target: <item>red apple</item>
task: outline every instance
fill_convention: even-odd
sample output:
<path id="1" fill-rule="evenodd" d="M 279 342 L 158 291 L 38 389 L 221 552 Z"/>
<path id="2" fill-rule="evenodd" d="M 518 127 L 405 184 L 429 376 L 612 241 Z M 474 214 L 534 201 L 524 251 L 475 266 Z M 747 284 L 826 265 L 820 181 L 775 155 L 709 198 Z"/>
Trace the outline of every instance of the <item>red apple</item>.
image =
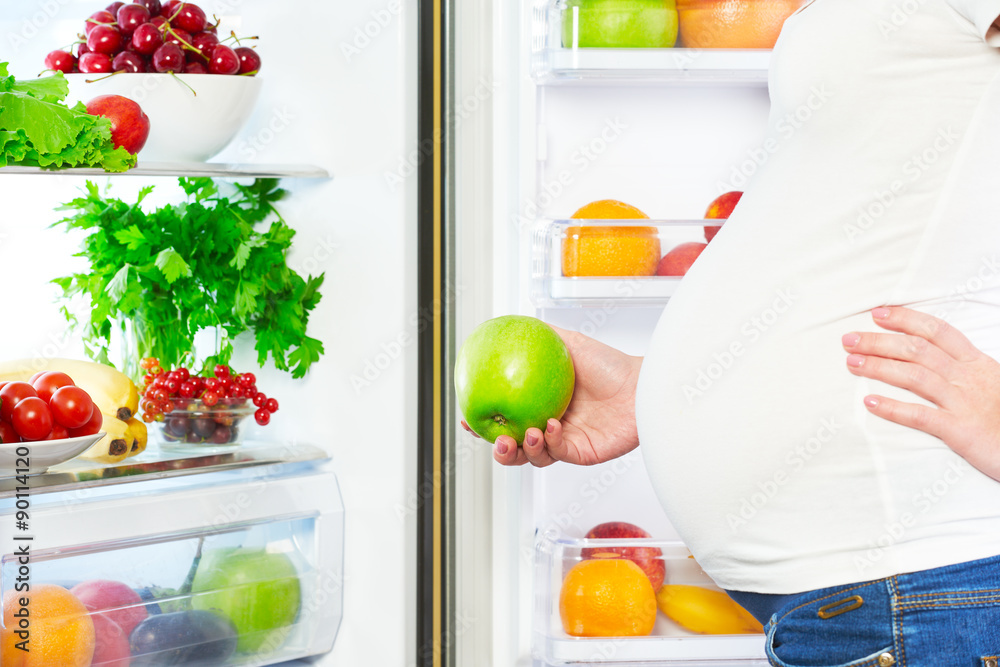
<path id="1" fill-rule="evenodd" d="M 658 591 L 665 581 L 665 565 L 661 548 L 655 547 L 642 547 L 609 546 L 605 547 L 586 548 L 581 551 L 581 558 L 588 559 L 606 557 L 612 554 L 631 560 L 643 570 L 649 578 L 654 590 Z M 587 539 L 647 539 L 652 536 L 641 528 L 633 524 L 625 522 L 608 522 L 597 525 L 586 534 Z"/>
<path id="2" fill-rule="evenodd" d="M 83 582 L 73 587 L 70 591 L 85 605 L 88 610 L 100 612 L 110 620 L 117 624 L 127 637 L 136 626 L 148 616 L 147 612 L 141 597 L 131 588 L 123 583 L 111 580 L 100 580 L 96 579 Z"/>
<path id="3" fill-rule="evenodd" d="M 730 217 L 733 210 L 742 197 L 743 192 L 739 191 L 732 191 L 721 195 L 711 202 L 705 214 L 705 219 L 726 219 Z M 710 227 L 706 226 L 704 230 L 706 241 L 710 242 L 718 232 L 721 227 Z"/>
<path id="4" fill-rule="evenodd" d="M 148 137 L 150 129 L 149 119 L 138 104 L 131 99 L 117 95 L 101 95 L 90 100 L 86 106 L 87 112 L 92 115 L 98 115 L 109 118 L 111 122 L 112 139 L 116 147 L 122 147 L 132 154 L 137 154 L 144 146 Z"/>
<path id="5" fill-rule="evenodd" d="M 113 621 L 103 614 L 91 614 L 95 632 L 95 648 L 91 667 L 129 667 L 131 654 L 128 635 Z"/>
<path id="6" fill-rule="evenodd" d="M 687 242 L 674 247 L 660 260 L 656 275 L 661 276 L 683 276 L 708 245 L 707 243 L 693 242 Z"/>

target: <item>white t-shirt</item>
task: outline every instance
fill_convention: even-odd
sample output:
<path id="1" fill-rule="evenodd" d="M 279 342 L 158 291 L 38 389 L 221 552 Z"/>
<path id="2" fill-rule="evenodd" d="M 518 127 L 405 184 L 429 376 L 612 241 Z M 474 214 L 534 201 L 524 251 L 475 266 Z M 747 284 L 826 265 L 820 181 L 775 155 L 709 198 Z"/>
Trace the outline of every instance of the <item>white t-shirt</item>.
<path id="1" fill-rule="evenodd" d="M 946 318 L 987 354 L 1000 359 L 1000 51 L 991 47 L 1000 0 L 816 0 L 788 20 L 774 52 L 770 77 L 772 137 L 754 154 L 760 166 L 733 216 L 699 259 L 662 315 L 643 365 L 638 387 L 637 416 L 641 448 L 655 489 L 670 518 L 700 564 L 723 588 L 766 593 L 791 593 L 946 565 L 1000 554 L 1000 484 L 975 470 L 935 437 L 869 415 L 861 399 L 871 392 L 920 403 L 912 393 L 850 375 L 840 337 L 850 331 L 882 331 L 871 321 L 870 310 L 881 305 L 903 305 Z"/>

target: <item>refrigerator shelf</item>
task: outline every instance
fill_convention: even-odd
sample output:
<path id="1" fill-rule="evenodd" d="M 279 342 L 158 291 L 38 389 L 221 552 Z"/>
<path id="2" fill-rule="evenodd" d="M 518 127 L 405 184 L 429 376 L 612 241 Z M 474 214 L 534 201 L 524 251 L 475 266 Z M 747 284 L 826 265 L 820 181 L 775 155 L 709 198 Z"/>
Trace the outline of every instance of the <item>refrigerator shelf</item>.
<path id="1" fill-rule="evenodd" d="M 540 220 L 534 227 L 531 243 L 532 303 L 537 307 L 628 305 L 633 306 L 662 306 L 672 297 L 683 279 L 678 276 L 659 276 L 655 274 L 664 256 L 682 244 L 706 244 L 706 228 L 721 228 L 726 220 L 653 220 L 643 219 L 621 220 L 564 220 Z"/>
<path id="2" fill-rule="evenodd" d="M 305 178 L 328 179 L 332 177 L 326 169 L 311 165 L 286 164 L 282 165 L 192 162 L 188 163 L 160 162 L 140 162 L 134 169 L 118 174 L 111 173 L 95 168 L 76 168 L 56 170 L 25 166 L 8 166 L 0 168 L 0 175 L 7 174 L 78 176 L 125 176 L 168 177 L 261 178 Z"/>
<path id="3" fill-rule="evenodd" d="M 305 444 L 285 443 L 245 442 L 241 446 L 224 448 L 206 448 L 202 453 L 194 449 L 162 448 L 152 439 L 147 450 L 139 455 L 114 464 L 102 464 L 79 458 L 54 466 L 44 473 L 29 475 L 32 494 L 55 493 L 69 491 L 86 493 L 86 489 L 151 480 L 160 480 L 221 472 L 245 472 L 251 475 L 259 468 L 270 470 L 278 468 L 291 471 L 310 468 L 329 459 L 329 455 L 319 448 Z M 0 472 L 0 500 L 14 497 L 19 483 L 11 470 Z"/>
<path id="4" fill-rule="evenodd" d="M 563 582 L 570 569 L 588 557 L 587 549 L 621 554 L 624 549 L 644 549 L 647 568 L 653 569 L 652 562 L 661 561 L 664 584 L 694 586 L 722 593 L 693 559 L 684 544 L 675 540 L 635 539 L 587 539 L 568 537 L 549 531 L 537 537 L 535 549 L 535 616 L 532 647 L 534 658 L 546 665 L 612 664 L 622 666 L 712 667 L 716 665 L 766 666 L 763 634 L 695 634 L 676 623 L 658 609 L 651 635 L 643 637 L 574 637 L 565 633 L 560 615 L 559 600 Z M 650 552 L 657 548 L 663 553 L 661 558 L 650 558 Z"/>
<path id="5" fill-rule="evenodd" d="M 535 55 L 534 80 L 541 85 L 560 85 L 621 83 L 730 84 L 766 85 L 771 55 L 771 50 L 751 49 L 742 50 L 669 48 L 647 49 L 601 48 L 559 48 L 546 48 Z"/>

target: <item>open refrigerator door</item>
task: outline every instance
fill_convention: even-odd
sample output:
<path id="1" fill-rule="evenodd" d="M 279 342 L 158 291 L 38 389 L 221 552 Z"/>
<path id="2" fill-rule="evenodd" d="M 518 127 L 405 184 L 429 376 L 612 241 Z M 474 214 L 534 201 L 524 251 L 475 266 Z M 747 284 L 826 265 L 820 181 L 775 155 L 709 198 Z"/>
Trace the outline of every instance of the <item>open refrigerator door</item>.
<path id="1" fill-rule="evenodd" d="M 723 194 L 740 191 L 769 156 L 777 127 L 769 127 L 768 69 L 773 42 L 784 20 L 804 2 L 729 2 L 767 16 L 768 30 L 737 27 L 736 43 L 719 20 L 724 3 L 712 2 L 653 2 L 624 3 L 553 0 L 524 0 L 493 5 L 485 33 L 458 44 L 455 107 L 474 98 L 476 82 L 491 81 L 490 120 L 474 119 L 458 132 L 458 173 L 470 147 L 490 140 L 493 153 L 488 185 L 480 173 L 457 187 L 456 284 L 472 288 L 457 302 L 458 343 L 482 320 L 512 313 L 534 316 L 557 327 L 578 331 L 632 355 L 643 355 L 656 323 L 686 270 L 725 220 L 709 210 Z M 462 469 L 491 490 L 489 499 L 459 490 L 458 526 L 464 516 L 492 520 L 490 534 L 458 532 L 456 559 L 459 579 L 457 603 L 491 616 L 493 635 L 465 641 L 491 644 L 493 664 L 542 666 L 603 664 L 708 667 L 766 665 L 762 628 L 726 623 L 731 603 L 690 556 L 654 494 L 639 450 L 605 464 L 582 468 L 561 463 L 544 468 L 503 468 L 492 461 L 488 445 L 458 430 L 455 451 L 470 462 Z M 658 593 L 695 587 L 701 610 L 660 599 L 652 630 L 637 636 L 580 636 L 559 603 L 572 569 L 598 552 L 652 548 L 666 576 L 652 583 Z M 487 583 L 462 585 L 462 576 L 474 577 L 484 544 L 492 550 L 492 579 Z M 588 540 L 590 530 L 615 521 L 638 525 L 648 536 L 622 533 Z M 604 199 L 624 203 L 632 215 L 595 215 Z M 678 18 L 682 40 L 672 47 L 655 41 Z M 473 12 L 457 11 L 458 31 L 478 25 Z M 472 590 L 492 590 L 492 607 L 479 606 Z M 789 132 L 802 119 L 783 119 Z"/>

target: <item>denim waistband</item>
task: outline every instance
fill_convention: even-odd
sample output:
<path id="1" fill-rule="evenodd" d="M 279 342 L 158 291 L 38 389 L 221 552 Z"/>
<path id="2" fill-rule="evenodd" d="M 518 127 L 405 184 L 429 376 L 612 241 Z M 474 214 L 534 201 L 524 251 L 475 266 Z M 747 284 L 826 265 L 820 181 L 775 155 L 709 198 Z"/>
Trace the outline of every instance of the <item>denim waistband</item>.
<path id="1" fill-rule="evenodd" d="M 763 624 L 767 623 L 775 613 L 789 601 L 802 594 L 766 594 L 741 591 L 732 591 L 726 590 L 727 594 L 735 601 Z"/>

